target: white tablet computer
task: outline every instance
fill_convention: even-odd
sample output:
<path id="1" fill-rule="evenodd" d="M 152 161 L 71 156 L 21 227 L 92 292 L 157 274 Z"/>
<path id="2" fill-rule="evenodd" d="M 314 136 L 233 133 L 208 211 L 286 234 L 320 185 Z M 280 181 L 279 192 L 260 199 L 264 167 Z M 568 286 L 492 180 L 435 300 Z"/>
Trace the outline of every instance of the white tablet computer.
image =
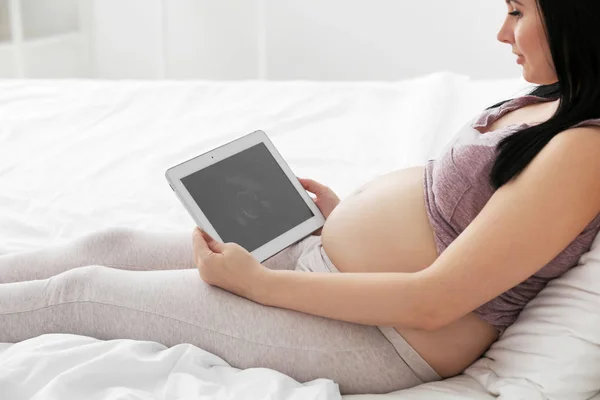
<path id="1" fill-rule="evenodd" d="M 264 131 L 258 130 L 168 169 L 165 174 L 167 181 L 198 226 L 208 233 L 217 241 L 236 243 L 247 249 L 260 263 L 294 243 L 306 237 L 324 225 L 325 218 L 272 143 Z"/>

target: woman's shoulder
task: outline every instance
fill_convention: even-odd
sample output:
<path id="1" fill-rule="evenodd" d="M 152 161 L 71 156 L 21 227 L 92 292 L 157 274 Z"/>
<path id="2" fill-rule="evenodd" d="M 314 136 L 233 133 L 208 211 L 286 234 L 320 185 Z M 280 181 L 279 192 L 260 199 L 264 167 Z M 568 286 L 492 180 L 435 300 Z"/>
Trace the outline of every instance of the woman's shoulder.
<path id="1" fill-rule="evenodd" d="M 503 101 L 483 110 L 473 121 L 471 127 L 480 130 L 484 130 L 494 122 L 508 112 L 521 108 L 530 104 L 538 103 L 551 100 L 534 95 L 527 94 Z"/>
<path id="2" fill-rule="evenodd" d="M 591 118 L 593 119 L 588 119 L 576 124 L 571 127 L 571 129 L 583 127 L 597 127 L 600 134 L 600 118 Z"/>

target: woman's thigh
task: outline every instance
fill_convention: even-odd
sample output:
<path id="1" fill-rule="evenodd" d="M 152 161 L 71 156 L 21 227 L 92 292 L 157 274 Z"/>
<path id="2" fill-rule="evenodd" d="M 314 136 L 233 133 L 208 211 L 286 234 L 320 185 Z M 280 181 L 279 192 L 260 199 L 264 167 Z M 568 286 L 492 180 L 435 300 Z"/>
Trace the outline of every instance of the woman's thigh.
<path id="1" fill-rule="evenodd" d="M 60 244 L 53 245 L 38 249 L 0 256 L 0 283 L 7 283 L 49 278 L 74 268 L 90 265 L 101 265 L 113 268 L 140 271 L 186 269 L 197 269 L 193 251 L 192 230 L 166 233 L 158 232 L 149 232 L 139 229 L 116 227 L 89 233 Z M 309 236 L 281 251 L 263 262 L 266 267 L 272 269 L 294 269 L 298 258 L 308 244 L 321 238 L 314 236 Z"/>
<path id="2" fill-rule="evenodd" d="M 191 343 L 222 358 L 232 366 L 241 369 L 256 367 L 274 369 L 302 382 L 326 377 L 338 383 L 342 394 L 383 393 L 419 385 L 422 381 L 403 360 L 377 327 L 346 322 L 276 307 L 265 306 L 203 282 L 196 270 L 186 269 L 175 270 L 131 271 L 92 265 L 72 269 L 46 279 L 0 284 L 0 342 L 12 343 L 48 333 L 64 333 L 84 335 L 104 340 L 123 339 L 156 341 L 169 347 L 182 343 Z"/>

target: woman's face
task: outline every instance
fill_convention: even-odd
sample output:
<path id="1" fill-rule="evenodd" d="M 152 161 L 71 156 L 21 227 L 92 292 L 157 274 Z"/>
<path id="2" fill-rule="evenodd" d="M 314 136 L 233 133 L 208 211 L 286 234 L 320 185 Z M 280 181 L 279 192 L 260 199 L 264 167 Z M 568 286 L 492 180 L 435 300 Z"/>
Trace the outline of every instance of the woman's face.
<path id="1" fill-rule="evenodd" d="M 554 83 L 558 81 L 552 59 L 541 16 L 538 10 L 536 0 L 505 0 L 508 8 L 508 14 L 497 36 L 499 41 L 511 45 L 513 53 L 518 56 L 517 62 L 522 65 L 524 79 L 531 83 L 543 85 Z"/>

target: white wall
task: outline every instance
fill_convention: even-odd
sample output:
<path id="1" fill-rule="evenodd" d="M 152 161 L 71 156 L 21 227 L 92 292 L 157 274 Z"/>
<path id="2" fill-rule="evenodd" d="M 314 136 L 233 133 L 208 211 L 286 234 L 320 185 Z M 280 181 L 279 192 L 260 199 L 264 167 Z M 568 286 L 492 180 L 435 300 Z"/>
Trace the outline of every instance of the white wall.
<path id="1" fill-rule="evenodd" d="M 496 34 L 506 13 L 506 5 L 500 0 L 373 0 L 366 1 L 332 0 L 270 0 L 267 8 L 268 74 L 271 79 L 306 78 L 354 80 L 359 79 L 381 79 L 388 80 L 415 76 L 440 70 L 448 70 L 466 74 L 478 78 L 499 78 L 519 76 L 520 71 L 509 46 L 497 42 Z"/>
<path id="2" fill-rule="evenodd" d="M 21 4 L 21 12 L 23 16 L 23 34 L 25 38 L 37 38 L 74 31 L 78 29 L 79 22 L 78 15 L 77 0 L 20 0 Z"/>
<path id="3" fill-rule="evenodd" d="M 28 19 L 23 28 L 28 37 L 76 29 L 82 34 L 30 44 L 27 50 L 20 50 L 20 60 L 28 65 L 18 69 L 26 77 L 68 77 L 166 79 L 376 80 L 399 80 L 444 70 L 484 79 L 519 77 L 521 73 L 509 46 L 497 42 L 496 36 L 506 12 L 506 5 L 500 0 L 232 0 L 19 0 Z M 0 44 L 0 64 L 15 52 Z M 0 67 L 0 77 L 9 75 L 9 62 Z M 0 7 L 8 0 L 0 0 Z"/>
<path id="4" fill-rule="evenodd" d="M 84 32 L 83 21 L 80 12 L 79 4 L 90 0 L 0 0 L 0 78 L 69 78 L 90 76 L 88 35 Z"/>
<path id="5" fill-rule="evenodd" d="M 166 60 L 165 71 L 166 77 L 178 79 L 197 78 L 222 79 L 259 79 L 259 63 L 260 57 L 259 46 L 261 26 L 260 0 L 172 0 L 165 3 L 165 30 Z"/>
<path id="6" fill-rule="evenodd" d="M 163 77 L 164 73 L 163 12 L 162 0 L 92 0 L 92 21 L 91 32 L 92 72 L 93 76 L 104 79 L 127 78 L 149 79 Z"/>
<path id="7" fill-rule="evenodd" d="M 476 78 L 497 78 L 518 77 L 520 72 L 509 47 L 496 41 L 496 34 L 506 13 L 506 6 L 501 0 L 427 0 L 168 0 L 95 0 L 97 34 L 96 41 L 97 78 L 132 77 L 187 79 L 246 79 L 250 78 L 336 80 L 392 80 L 408 78 L 440 70 L 447 70 L 466 74 Z"/>

